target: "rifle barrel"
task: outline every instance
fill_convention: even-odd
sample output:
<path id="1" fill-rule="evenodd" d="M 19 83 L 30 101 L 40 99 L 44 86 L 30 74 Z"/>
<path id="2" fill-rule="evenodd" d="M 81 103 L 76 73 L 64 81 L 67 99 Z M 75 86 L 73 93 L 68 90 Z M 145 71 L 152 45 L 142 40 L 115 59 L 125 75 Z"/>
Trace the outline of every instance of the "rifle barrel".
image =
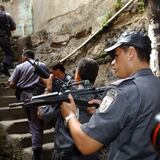
<path id="1" fill-rule="evenodd" d="M 17 103 L 13 103 L 9 104 L 9 106 L 10 108 L 19 106 L 23 106 L 24 102 L 15 102 Z"/>

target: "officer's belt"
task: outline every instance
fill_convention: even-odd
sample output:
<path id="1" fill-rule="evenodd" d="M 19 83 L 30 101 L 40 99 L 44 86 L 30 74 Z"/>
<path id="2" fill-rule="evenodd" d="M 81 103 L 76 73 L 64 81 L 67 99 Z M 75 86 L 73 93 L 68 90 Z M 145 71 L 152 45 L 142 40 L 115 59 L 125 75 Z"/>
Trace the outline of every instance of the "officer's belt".
<path id="1" fill-rule="evenodd" d="M 21 88 L 18 87 L 19 90 L 24 91 L 32 91 L 34 88 L 33 87 Z"/>
<path id="2" fill-rule="evenodd" d="M 70 148 L 65 148 L 61 149 L 55 148 L 55 149 L 58 153 L 63 152 L 65 154 L 71 155 L 69 154 L 77 155 L 81 155 L 81 152 L 75 147 L 68 147 Z"/>

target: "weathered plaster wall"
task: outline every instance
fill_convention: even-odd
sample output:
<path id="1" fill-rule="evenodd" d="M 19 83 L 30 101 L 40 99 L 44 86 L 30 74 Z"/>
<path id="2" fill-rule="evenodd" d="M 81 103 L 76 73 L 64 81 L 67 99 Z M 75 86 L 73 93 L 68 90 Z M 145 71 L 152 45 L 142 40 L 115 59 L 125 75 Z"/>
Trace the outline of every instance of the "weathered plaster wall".
<path id="1" fill-rule="evenodd" d="M 54 18 L 49 21 L 47 21 L 42 30 L 38 32 L 31 36 L 33 46 L 36 52 L 36 57 L 44 62 L 48 65 L 50 65 L 56 60 L 60 60 L 71 53 L 86 41 L 95 31 L 101 27 L 101 22 L 103 18 L 110 9 L 115 3 L 109 5 L 111 1 L 105 0 L 94 0 L 72 11 L 62 15 Z M 112 42 L 116 40 L 122 32 L 129 30 L 143 30 L 145 31 L 148 25 L 147 22 L 147 15 L 145 11 L 145 13 L 141 13 L 138 6 L 140 4 L 136 1 L 131 5 L 124 11 L 111 23 L 103 31 L 98 34 L 82 48 L 64 62 L 66 67 L 67 71 L 68 72 L 72 73 L 72 71 L 75 67 L 78 61 L 83 57 L 89 57 L 94 58 L 98 57 L 103 54 L 104 48 Z M 97 79 L 98 84 L 108 83 L 108 80 L 112 80 L 114 78 L 110 69 L 109 68 L 109 63 L 107 63 L 104 56 L 104 58 L 100 59 L 101 63 L 100 69 L 100 73 Z"/>
<path id="2" fill-rule="evenodd" d="M 57 25 L 61 26 L 62 23 L 57 23 L 57 19 L 64 23 L 78 24 L 80 22 L 86 25 L 86 22 L 84 23 L 82 22 L 86 21 L 92 22 L 92 28 L 99 26 L 102 21 L 103 17 L 110 11 L 113 5 L 114 4 L 115 4 L 117 0 L 80 0 L 82 1 L 76 0 L 44 0 L 38 0 L 38 4 L 36 0 L 11 0 L 3 1 L 5 0 L 0 0 L 0 3 L 4 4 L 5 8 L 6 6 L 6 11 L 8 11 L 12 16 L 15 20 L 17 25 L 17 29 L 14 34 L 17 35 L 21 36 L 26 36 L 33 33 L 33 31 L 36 32 L 44 29 L 45 28 L 50 28 L 47 26 L 57 26 Z M 81 8 L 85 8 L 86 6 L 87 12 L 85 12 L 85 14 L 82 12 L 74 15 L 72 14 Z M 70 20 L 65 21 L 65 17 L 70 14 Z M 124 1 L 128 1 L 126 0 L 121 0 Z M 96 4 L 98 5 L 93 5 Z M 74 22 L 69 22 L 72 21 Z M 57 31 L 56 29 L 55 32 Z"/>
<path id="3" fill-rule="evenodd" d="M 33 30 L 32 17 L 32 4 L 31 0 L 10 0 L 9 2 L 9 0 L 5 2 L 2 0 L 0 0 L 0 4 L 1 2 L 5 7 L 7 12 L 9 12 L 14 19 L 17 25 L 17 28 L 15 32 L 14 31 L 14 35 L 21 36 L 25 36 L 31 34 L 32 34 Z"/>
<path id="4" fill-rule="evenodd" d="M 77 10 L 78 9 L 83 8 L 86 6 L 88 6 L 88 11 L 84 16 L 83 12 L 78 15 L 70 17 L 71 20 L 77 22 L 81 21 L 82 24 L 83 22 L 83 18 L 84 20 L 87 16 L 89 21 L 92 21 L 96 25 L 100 23 L 101 18 L 105 15 L 107 11 L 110 11 L 111 6 L 117 1 L 115 0 L 44 0 L 38 0 L 38 2 L 37 4 L 37 0 L 33 0 L 33 14 L 34 20 L 33 18 L 34 26 L 34 32 L 40 31 L 42 29 L 49 23 L 51 23 L 54 25 L 58 25 L 55 21 L 61 17 L 61 21 L 64 21 L 65 23 L 65 16 L 71 14 Z M 90 12 L 92 9 L 93 11 L 93 17 L 88 17 Z M 97 1 L 97 6 L 94 7 L 96 8 L 91 8 L 93 7 L 93 3 L 96 3 Z M 99 5 L 100 6 L 102 7 L 99 8 Z"/>
<path id="5" fill-rule="evenodd" d="M 82 5 L 83 5 L 93 0 L 85 0 L 81 1 L 77 0 L 60 0 L 62 1 L 56 0 L 39 0 L 38 4 L 37 1 L 38 0 L 33 0 L 33 10 L 34 24 L 34 28 L 35 32 L 39 30 L 43 29 L 43 28 L 46 24 L 50 20 L 63 15 L 76 9 Z"/>

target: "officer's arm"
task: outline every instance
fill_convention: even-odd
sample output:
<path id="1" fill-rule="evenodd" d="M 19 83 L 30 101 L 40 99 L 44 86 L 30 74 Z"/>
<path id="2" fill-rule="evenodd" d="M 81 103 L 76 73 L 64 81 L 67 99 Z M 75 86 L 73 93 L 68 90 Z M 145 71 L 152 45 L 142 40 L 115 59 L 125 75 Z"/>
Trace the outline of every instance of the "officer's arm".
<path id="1" fill-rule="evenodd" d="M 70 115 L 74 115 L 69 117 L 73 117 L 68 120 L 67 124 L 73 139 L 75 144 L 76 144 L 77 148 L 83 153 L 81 154 L 90 154 L 95 152 L 101 148 L 102 148 L 103 144 L 99 142 L 92 138 L 82 131 L 80 122 L 78 120 L 75 115 L 76 110 L 76 106 L 72 97 L 70 95 L 69 97 L 70 103 L 64 102 L 62 103 L 61 108 L 61 112 L 63 117 L 65 118 Z"/>
<path id="2" fill-rule="evenodd" d="M 52 87 L 53 83 L 52 85 L 53 79 L 53 75 L 51 73 L 48 79 L 45 79 L 41 77 L 41 79 L 47 90 L 45 91 L 50 92 L 52 91 Z"/>
<path id="3" fill-rule="evenodd" d="M 10 25 L 10 30 L 12 31 L 16 30 L 16 24 L 11 16 L 8 16 Z"/>
<path id="4" fill-rule="evenodd" d="M 15 89 L 16 87 L 16 83 L 13 81 L 9 81 L 9 85 L 10 87 Z"/>

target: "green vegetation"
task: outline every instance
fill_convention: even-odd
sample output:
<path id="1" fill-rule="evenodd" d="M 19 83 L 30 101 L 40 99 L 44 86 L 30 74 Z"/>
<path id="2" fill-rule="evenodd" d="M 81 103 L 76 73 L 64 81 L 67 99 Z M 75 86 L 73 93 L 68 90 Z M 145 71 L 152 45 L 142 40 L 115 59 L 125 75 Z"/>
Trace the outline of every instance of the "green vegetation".
<path id="1" fill-rule="evenodd" d="M 138 11 L 141 13 L 145 11 L 145 6 L 146 8 L 145 1 L 146 0 L 138 0 Z"/>
<path id="2" fill-rule="evenodd" d="M 117 3 L 113 4 L 112 10 L 108 11 L 107 10 L 106 16 L 105 14 L 102 20 L 102 31 L 108 24 L 108 20 L 118 11 L 124 6 L 124 2 L 121 0 L 116 0 L 116 2 Z M 136 10 L 137 15 L 139 13 L 145 12 L 146 10 L 147 5 L 146 0 L 138 0 L 136 4 L 135 3 Z M 106 55 L 108 54 L 102 51 L 99 56 L 98 55 L 95 59 L 101 64 L 105 63 L 110 61 L 110 56 Z M 131 8 L 130 9 L 131 11 Z"/>
<path id="3" fill-rule="evenodd" d="M 114 3 L 113 7 L 115 11 L 116 12 L 122 8 L 124 3 L 123 4 L 122 0 L 117 0 L 115 4 Z"/>
<path id="4" fill-rule="evenodd" d="M 97 62 L 99 64 L 105 64 L 109 62 L 111 62 L 111 58 L 108 54 L 108 53 L 103 50 L 102 50 L 100 54 L 96 57 L 94 58 Z"/>
<path id="5" fill-rule="evenodd" d="M 107 12 L 107 13 L 103 18 L 101 24 L 103 27 L 108 25 L 108 23 L 107 23 L 109 19 L 110 19 L 112 15 L 111 11 Z"/>
<path id="6" fill-rule="evenodd" d="M 107 12 L 103 19 L 102 20 L 102 24 L 101 22 L 102 27 L 106 26 L 109 24 L 107 23 L 108 21 L 112 16 L 112 15 L 122 8 L 124 3 L 123 4 L 122 0 L 117 0 L 115 4 L 113 4 L 113 9 L 112 10 L 114 11 L 107 11 Z"/>
<path id="7" fill-rule="evenodd" d="M 20 148 L 16 146 L 16 142 L 9 142 L 9 141 L 6 136 L 6 134 L 3 128 L 0 125 L 0 160 L 22 160 L 21 148 L 20 150 Z"/>

